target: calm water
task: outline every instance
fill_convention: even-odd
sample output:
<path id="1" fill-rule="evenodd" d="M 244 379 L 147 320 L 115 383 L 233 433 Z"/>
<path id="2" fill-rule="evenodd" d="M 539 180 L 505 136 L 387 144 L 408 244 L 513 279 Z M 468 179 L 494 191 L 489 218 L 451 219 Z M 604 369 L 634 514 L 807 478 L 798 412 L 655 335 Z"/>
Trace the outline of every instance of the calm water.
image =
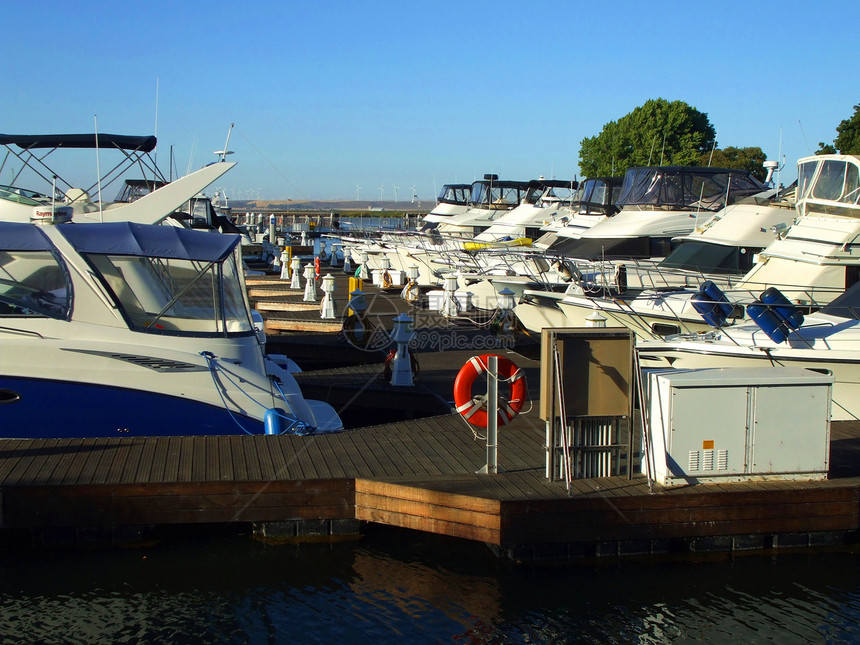
<path id="1" fill-rule="evenodd" d="M 515 566 L 497 561 L 482 544 L 377 527 L 359 541 L 332 545 L 269 546 L 238 536 L 187 539 L 145 547 L 84 552 L 2 552 L 0 560 L 0 640 L 5 643 L 597 643 L 860 643 L 860 568 L 855 554 L 842 552 L 778 556 L 748 556 L 701 561 L 638 562 L 542 567 Z"/>

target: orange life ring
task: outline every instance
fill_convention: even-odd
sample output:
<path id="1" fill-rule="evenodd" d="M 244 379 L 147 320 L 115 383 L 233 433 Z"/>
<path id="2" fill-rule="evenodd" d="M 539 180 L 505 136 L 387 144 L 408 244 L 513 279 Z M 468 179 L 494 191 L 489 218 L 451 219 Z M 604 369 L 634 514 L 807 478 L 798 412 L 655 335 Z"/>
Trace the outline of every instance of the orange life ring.
<path id="1" fill-rule="evenodd" d="M 318 256 L 314 258 L 314 269 L 316 278 L 320 278 L 321 268 L 321 264 L 320 257 Z"/>
<path id="2" fill-rule="evenodd" d="M 483 398 L 473 398 L 471 389 L 476 379 L 487 371 L 488 358 L 490 354 L 470 358 L 459 371 L 454 384 L 454 400 L 456 409 L 469 423 L 478 427 L 486 428 L 488 415 Z M 498 379 L 509 383 L 509 392 L 507 398 L 500 396 L 498 412 L 498 424 L 504 425 L 511 421 L 522 409 L 526 396 L 526 387 L 525 374 L 511 360 L 498 355 Z"/>

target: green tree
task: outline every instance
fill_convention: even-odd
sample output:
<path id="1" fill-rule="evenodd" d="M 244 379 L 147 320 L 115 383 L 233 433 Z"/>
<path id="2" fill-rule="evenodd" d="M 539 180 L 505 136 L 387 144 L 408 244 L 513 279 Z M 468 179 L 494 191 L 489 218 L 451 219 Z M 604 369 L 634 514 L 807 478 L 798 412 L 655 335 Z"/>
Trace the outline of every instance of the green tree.
<path id="1" fill-rule="evenodd" d="M 860 105 L 855 105 L 853 115 L 846 119 L 842 120 L 836 128 L 837 136 L 834 140 L 832 145 L 819 142 L 819 149 L 816 154 L 836 153 L 860 155 Z"/>
<path id="2" fill-rule="evenodd" d="M 584 176 L 621 175 L 631 166 L 644 165 L 698 165 L 702 155 L 714 146 L 716 133 L 706 114 L 701 112 L 682 101 L 669 101 L 659 98 L 652 99 L 616 121 L 605 124 L 600 134 L 582 140 L 580 146 L 580 170 Z"/>
<path id="3" fill-rule="evenodd" d="M 730 146 L 723 149 L 716 149 L 701 156 L 697 165 L 747 170 L 754 176 L 763 181 L 768 174 L 762 163 L 767 159 L 766 155 L 760 147 L 750 147 L 738 148 Z"/>

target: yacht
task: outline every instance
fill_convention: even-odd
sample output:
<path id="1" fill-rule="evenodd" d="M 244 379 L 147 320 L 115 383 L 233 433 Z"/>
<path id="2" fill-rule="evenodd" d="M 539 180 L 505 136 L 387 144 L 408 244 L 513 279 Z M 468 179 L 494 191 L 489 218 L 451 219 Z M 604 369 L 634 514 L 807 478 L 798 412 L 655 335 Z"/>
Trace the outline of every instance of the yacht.
<path id="1" fill-rule="evenodd" d="M 635 347 L 642 369 L 674 369 L 724 367 L 799 367 L 832 374 L 835 380 L 832 395 L 831 419 L 836 420 L 860 420 L 860 283 L 856 283 L 823 308 L 805 316 L 782 294 L 774 288 L 762 293 L 762 300 L 747 306 L 748 322 L 703 333 L 674 335 L 661 340 L 638 341 Z"/>
<path id="2" fill-rule="evenodd" d="M 625 174 L 617 202 L 618 212 L 602 218 L 578 236 L 559 240 L 552 245 L 551 250 L 560 257 L 573 261 L 576 266 L 572 269 L 569 262 L 562 263 L 560 272 L 538 276 L 539 289 L 512 289 L 527 300 L 514 310 L 526 329 L 537 331 L 544 326 L 565 326 L 565 318 L 555 305 L 576 275 L 606 274 L 605 263 L 610 262 L 610 271 L 614 274 L 616 261 L 663 259 L 671 252 L 676 239 L 689 234 L 725 207 L 747 197 L 765 192 L 768 187 L 747 171 L 722 168 L 675 166 L 630 167 Z M 494 281 L 499 289 L 517 284 L 502 278 Z"/>
<path id="3" fill-rule="evenodd" d="M 295 370 L 285 357 L 268 357 L 265 352 L 265 336 L 250 310 L 241 267 L 240 236 L 129 222 L 40 225 L 0 221 L 0 420 L 0 437 L 110 437 L 114 436 L 312 433 L 338 431 L 344 426 L 330 404 L 305 399 L 290 369 Z"/>
<path id="4" fill-rule="evenodd" d="M 157 225 L 233 167 L 235 162 L 215 162 L 185 176 L 171 181 L 164 179 L 150 154 L 156 147 L 156 136 L 104 134 L 14 135 L 0 134 L 0 145 L 8 151 L 0 168 L 1 173 L 12 156 L 22 164 L 8 185 L 0 186 L 0 220 L 17 222 L 46 221 L 106 222 L 129 221 Z M 84 187 L 76 186 L 55 167 L 49 167 L 46 162 L 50 154 L 62 149 L 88 149 L 116 153 L 121 157 L 120 161 L 100 176 L 92 185 Z M 133 166 L 152 174 L 152 179 L 133 180 L 121 189 L 121 197 L 114 201 L 103 201 L 99 196 Z M 21 186 L 20 181 L 39 177 L 46 186 L 39 191 Z"/>

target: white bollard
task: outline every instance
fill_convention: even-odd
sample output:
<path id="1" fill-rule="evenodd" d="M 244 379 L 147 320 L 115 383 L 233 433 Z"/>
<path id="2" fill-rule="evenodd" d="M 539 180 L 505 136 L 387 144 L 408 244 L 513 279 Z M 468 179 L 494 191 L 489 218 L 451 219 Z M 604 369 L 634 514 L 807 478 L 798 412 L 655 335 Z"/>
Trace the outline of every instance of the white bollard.
<path id="1" fill-rule="evenodd" d="M 391 376 L 390 385 L 395 386 L 413 386 L 411 359 L 408 345 L 414 335 L 414 331 L 412 327 L 413 320 L 407 314 L 402 314 L 394 319 L 394 328 L 391 335 L 392 340 L 397 344 L 396 352 L 391 364 Z"/>
<path id="2" fill-rule="evenodd" d="M 338 250 L 342 248 L 342 244 L 336 243 L 332 243 L 331 247 L 331 251 L 329 259 L 329 265 L 332 267 L 337 267 L 339 264 L 338 254 Z"/>
<path id="3" fill-rule="evenodd" d="M 351 274 L 353 273 L 353 269 L 351 263 L 351 250 L 345 246 L 343 250 L 344 260 L 343 269 L 344 273 Z"/>
<path id="4" fill-rule="evenodd" d="M 270 244 L 275 245 L 277 242 L 276 219 L 273 213 L 269 218 L 269 227 L 268 236 Z"/>
<path id="5" fill-rule="evenodd" d="M 308 242 L 307 233 L 305 230 L 301 231 L 301 246 L 308 246 Z"/>
<path id="6" fill-rule="evenodd" d="M 368 268 L 369 258 L 369 253 L 363 250 L 360 254 L 361 263 L 360 272 L 358 278 L 364 281 L 370 280 L 370 273 Z"/>
<path id="7" fill-rule="evenodd" d="M 290 278 L 290 273 L 289 258 L 290 254 L 288 252 L 287 247 L 284 247 L 280 255 L 280 280 L 286 280 Z"/>
<path id="8" fill-rule="evenodd" d="M 456 292 L 458 285 L 458 276 L 453 274 L 445 276 L 445 280 L 443 300 L 441 311 L 442 315 L 446 317 L 456 317 L 459 313 L 459 304 L 457 299 Z"/>
<path id="9" fill-rule="evenodd" d="M 592 306 L 593 310 L 591 314 L 585 318 L 587 328 L 588 327 L 606 327 L 606 323 L 608 319 L 600 312 L 595 302 Z"/>
<path id="10" fill-rule="evenodd" d="M 409 303 L 413 303 L 417 301 L 420 295 L 418 283 L 417 282 L 419 274 L 419 267 L 414 264 L 408 267 L 408 281 L 401 292 L 401 297 Z"/>
<path id="11" fill-rule="evenodd" d="M 314 265 L 309 264 L 304 267 L 304 277 L 306 281 L 305 286 L 303 301 L 308 302 L 317 302 L 316 290 L 315 271 Z"/>
<path id="12" fill-rule="evenodd" d="M 290 289 L 294 289 L 298 290 L 301 289 L 301 283 L 300 279 L 302 266 L 300 258 L 294 257 L 291 262 L 291 278 Z"/>
<path id="13" fill-rule="evenodd" d="M 333 319 L 336 317 L 335 312 L 335 305 L 333 297 L 333 293 L 335 289 L 335 277 L 327 273 L 322 279 L 322 290 L 324 294 L 321 305 L 321 319 Z"/>

